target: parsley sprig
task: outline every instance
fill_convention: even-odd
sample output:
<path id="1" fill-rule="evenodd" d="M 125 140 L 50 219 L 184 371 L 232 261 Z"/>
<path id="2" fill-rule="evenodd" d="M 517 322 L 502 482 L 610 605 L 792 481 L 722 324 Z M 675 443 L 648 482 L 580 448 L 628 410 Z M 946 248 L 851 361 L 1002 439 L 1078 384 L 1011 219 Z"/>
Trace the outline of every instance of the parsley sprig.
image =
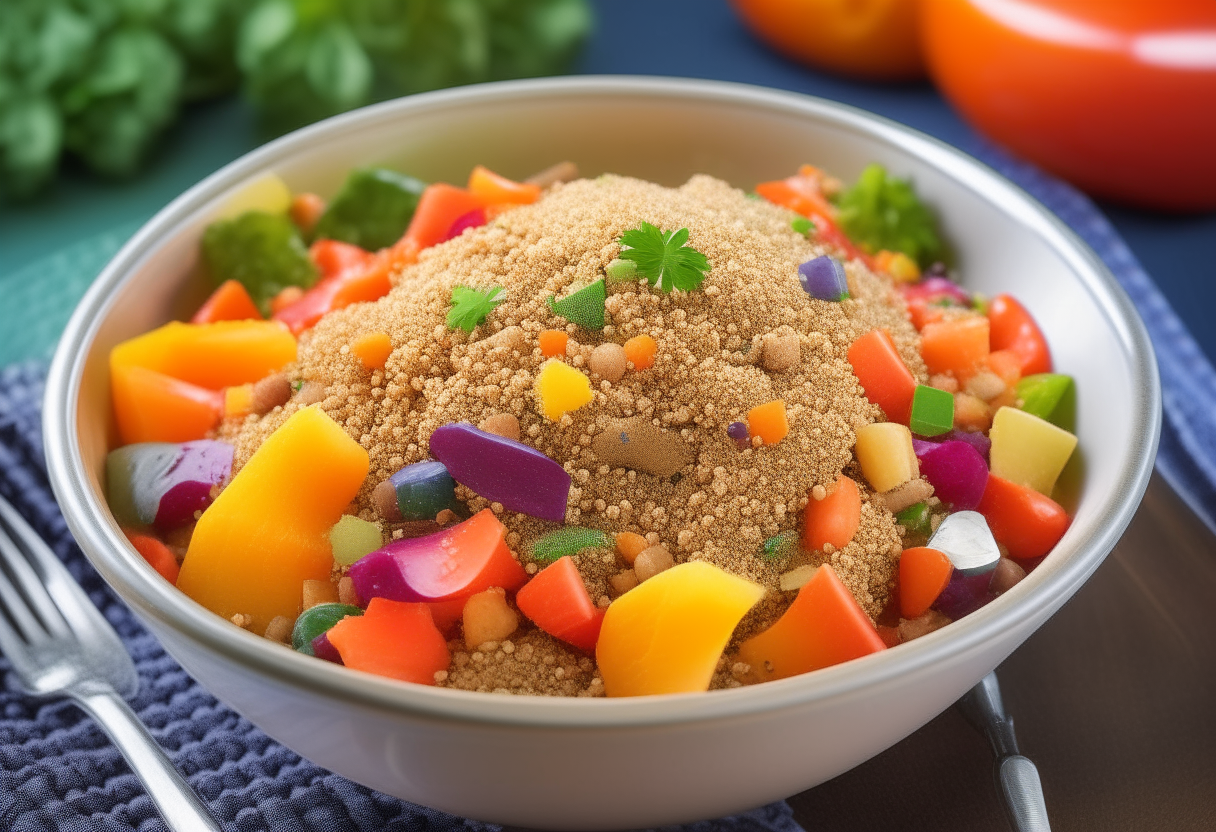
<path id="1" fill-rule="evenodd" d="M 637 271 L 651 283 L 666 292 L 676 289 L 691 291 L 697 289 L 703 281 L 711 266 L 706 257 L 700 252 L 686 244 L 689 237 L 689 228 L 684 228 L 674 231 L 663 231 L 651 224 L 643 221 L 638 228 L 627 231 L 621 237 L 620 259 L 632 261 L 637 267 Z"/>
<path id="2" fill-rule="evenodd" d="M 461 329 L 470 334 L 488 315 L 494 308 L 506 299 L 505 290 L 499 286 L 493 286 L 485 290 L 474 289 L 463 285 L 453 287 L 451 297 L 451 307 L 445 320 L 449 329 Z"/>

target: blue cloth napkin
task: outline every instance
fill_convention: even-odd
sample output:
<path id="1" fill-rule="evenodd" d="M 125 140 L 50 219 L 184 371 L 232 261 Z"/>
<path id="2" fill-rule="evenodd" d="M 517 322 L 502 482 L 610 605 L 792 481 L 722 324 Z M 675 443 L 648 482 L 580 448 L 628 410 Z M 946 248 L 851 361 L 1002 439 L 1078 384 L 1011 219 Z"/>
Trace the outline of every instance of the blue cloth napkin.
<path id="1" fill-rule="evenodd" d="M 340 831 L 499 829 L 412 805 L 357 785 L 297 757 L 211 697 L 168 656 L 93 571 L 69 535 L 45 479 L 39 419 L 44 367 L 27 363 L 0 370 L 0 493 L 12 501 L 48 541 L 120 634 L 136 662 L 142 684 L 132 705 L 227 830 Z M 151 832 L 165 828 L 133 774 L 94 724 L 66 701 L 37 702 L 15 692 L 0 689 L 0 829 L 19 831 L 90 830 Z M 984 144 L 964 148 L 1009 177 L 1056 212 L 1101 256 L 1140 310 L 1158 353 L 1164 389 L 1165 420 L 1157 468 L 1210 526 L 1216 527 L 1216 373 L 1147 274 L 1093 203 L 1074 189 Z M 777 803 L 743 815 L 679 827 L 690 832 L 799 832 L 788 805 Z"/>

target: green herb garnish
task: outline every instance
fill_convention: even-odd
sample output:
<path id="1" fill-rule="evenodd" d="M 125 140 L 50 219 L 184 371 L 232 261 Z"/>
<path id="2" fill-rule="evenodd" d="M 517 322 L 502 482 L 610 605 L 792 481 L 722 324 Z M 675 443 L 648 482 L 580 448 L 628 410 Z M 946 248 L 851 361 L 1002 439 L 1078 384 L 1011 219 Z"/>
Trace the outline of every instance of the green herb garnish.
<path id="1" fill-rule="evenodd" d="M 483 291 L 459 285 L 452 289 L 451 306 L 446 319 L 448 329 L 461 329 L 470 334 L 488 315 L 494 308 L 505 300 L 505 290 L 497 285 Z"/>
<path id="2" fill-rule="evenodd" d="M 816 228 L 815 224 L 808 218 L 799 216 L 791 221 L 791 228 L 796 232 L 800 234 L 807 235 L 814 232 Z"/>
<path id="3" fill-rule="evenodd" d="M 605 280 L 601 278 L 560 300 L 556 300 L 554 296 L 548 297 L 548 305 L 554 314 L 563 316 L 570 322 L 589 329 L 602 329 L 605 324 L 605 307 L 606 293 Z"/>
<path id="4" fill-rule="evenodd" d="M 710 268 L 710 263 L 702 253 L 687 245 L 689 231 L 686 227 L 675 231 L 663 231 L 643 220 L 639 228 L 626 231 L 620 241 L 622 249 L 618 257 L 636 264 L 638 272 L 652 284 L 666 292 L 676 289 L 691 291 L 699 287 Z"/>
<path id="5" fill-rule="evenodd" d="M 923 267 L 941 257 L 942 245 L 936 231 L 934 216 L 915 194 L 909 182 L 889 176 L 881 165 L 871 164 L 862 173 L 856 185 L 841 194 L 838 201 L 840 227 L 854 240 L 871 253 L 883 249 L 905 253 Z"/>

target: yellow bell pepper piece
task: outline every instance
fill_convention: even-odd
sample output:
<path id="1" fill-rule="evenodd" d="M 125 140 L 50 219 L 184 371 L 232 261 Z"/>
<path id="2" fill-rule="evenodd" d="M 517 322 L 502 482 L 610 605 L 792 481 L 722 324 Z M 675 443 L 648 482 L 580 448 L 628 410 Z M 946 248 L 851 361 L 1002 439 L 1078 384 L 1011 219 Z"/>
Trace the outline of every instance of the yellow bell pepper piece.
<path id="1" fill-rule="evenodd" d="M 241 613 L 252 617 L 251 631 L 261 634 L 275 615 L 293 619 L 299 614 L 304 580 L 329 580 L 333 562 L 329 532 L 362 485 L 369 467 L 368 453 L 317 406 L 297 411 L 264 442 L 198 521 L 181 569 L 177 587 L 196 601 L 226 619 Z"/>
<path id="2" fill-rule="evenodd" d="M 282 179 L 274 173 L 268 172 L 246 183 L 235 193 L 228 198 L 216 214 L 214 220 L 231 219 L 249 211 L 261 211 L 272 214 L 285 214 L 291 205 L 292 198 L 290 190 Z"/>
<path id="3" fill-rule="evenodd" d="M 703 691 L 707 690 L 718 661 L 740 619 L 764 596 L 764 588 L 703 562 L 687 562 L 657 574 L 621 596 L 607 609 L 596 649 L 596 656 L 608 696 L 624 696 Z"/>
<path id="4" fill-rule="evenodd" d="M 110 351 L 110 364 L 112 371 L 117 367 L 139 367 L 213 390 L 255 382 L 296 360 L 296 341 L 290 331 L 280 322 L 247 320 L 196 324 L 173 322 L 119 344 Z"/>
<path id="5" fill-rule="evenodd" d="M 1079 441 L 1075 435 L 1037 416 L 1016 408 L 1006 406 L 997 409 L 989 434 L 992 444 L 990 454 L 991 471 L 994 475 L 1031 488 L 1047 496 L 1051 495 L 1057 479 Z"/>
<path id="6" fill-rule="evenodd" d="M 557 422 L 566 413 L 577 409 L 590 402 L 594 397 L 588 377 L 583 373 L 559 360 L 551 359 L 545 363 L 537 379 L 536 388 L 543 414 L 552 421 Z"/>
<path id="7" fill-rule="evenodd" d="M 892 422 L 869 424 L 857 430 L 855 452 L 863 474 L 873 489 L 878 492 L 885 492 L 919 476 L 919 465 L 913 448 L 911 432 L 907 426 Z"/>

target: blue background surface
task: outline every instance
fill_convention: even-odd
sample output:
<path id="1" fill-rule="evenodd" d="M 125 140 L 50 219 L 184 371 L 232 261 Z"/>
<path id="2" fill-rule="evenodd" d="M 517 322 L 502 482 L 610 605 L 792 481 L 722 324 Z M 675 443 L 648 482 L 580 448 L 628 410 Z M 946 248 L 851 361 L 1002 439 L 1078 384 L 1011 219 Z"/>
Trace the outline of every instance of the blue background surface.
<path id="1" fill-rule="evenodd" d="M 844 102 L 894 119 L 959 147 L 975 143 L 975 134 L 928 83 L 876 84 L 854 82 L 809 69 L 771 53 L 744 30 L 725 0 L 597 0 L 597 28 L 576 69 L 582 73 L 667 75 L 735 81 L 785 89 Z M 77 169 L 69 169 L 54 189 L 30 204 L 0 206 L 0 293 L 9 294 L 2 277 L 70 244 L 111 230 L 126 233 L 199 179 L 257 145 L 260 140 L 250 108 L 236 97 L 190 107 L 163 142 L 144 174 L 129 183 L 102 182 Z M 1193 333 L 1209 359 L 1216 359 L 1216 329 L 1209 320 L 1216 307 L 1216 213 L 1187 216 L 1164 215 L 1100 203 L 1101 208 Z"/>

